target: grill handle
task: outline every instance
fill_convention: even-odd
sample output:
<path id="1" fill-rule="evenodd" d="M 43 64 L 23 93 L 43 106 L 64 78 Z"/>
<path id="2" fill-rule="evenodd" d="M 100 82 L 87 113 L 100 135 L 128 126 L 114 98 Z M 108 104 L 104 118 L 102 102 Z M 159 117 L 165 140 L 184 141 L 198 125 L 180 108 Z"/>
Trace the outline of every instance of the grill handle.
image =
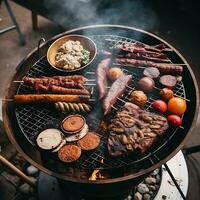
<path id="1" fill-rule="evenodd" d="M 37 55 L 39 61 L 40 58 L 40 47 L 41 43 L 44 43 L 46 41 L 45 38 L 41 37 L 43 38 L 40 38 L 39 42 L 38 40 L 37 51 Z"/>
<path id="2" fill-rule="evenodd" d="M 33 181 L 30 177 L 25 174 L 11 163 L 5 158 L 1 155 L 0 156 L 0 162 L 1 162 L 13 171 L 27 183 L 32 186 L 34 187 L 36 186 L 36 182 Z"/>

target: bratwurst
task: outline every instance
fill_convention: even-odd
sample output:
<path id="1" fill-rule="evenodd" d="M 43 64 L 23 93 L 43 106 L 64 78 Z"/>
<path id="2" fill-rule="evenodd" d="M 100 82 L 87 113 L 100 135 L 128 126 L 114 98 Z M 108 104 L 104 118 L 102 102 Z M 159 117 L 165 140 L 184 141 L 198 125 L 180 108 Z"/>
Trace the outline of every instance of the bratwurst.
<path id="1" fill-rule="evenodd" d="M 107 92 L 107 79 L 108 67 L 110 63 L 111 59 L 109 58 L 103 60 L 98 64 L 96 73 L 97 75 L 97 82 L 99 94 L 99 98 L 100 100 L 104 98 Z"/>

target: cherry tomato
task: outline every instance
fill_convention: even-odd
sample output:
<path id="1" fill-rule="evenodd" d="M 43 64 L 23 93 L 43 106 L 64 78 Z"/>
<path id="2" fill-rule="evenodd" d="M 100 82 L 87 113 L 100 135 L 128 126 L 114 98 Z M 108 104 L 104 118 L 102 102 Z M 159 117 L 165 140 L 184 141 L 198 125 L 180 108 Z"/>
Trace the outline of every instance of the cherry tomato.
<path id="1" fill-rule="evenodd" d="M 177 97 L 174 97 L 170 99 L 168 103 L 168 111 L 173 114 L 180 115 L 181 115 L 185 112 L 187 107 L 186 102 L 186 101 L 181 98 Z"/>
<path id="2" fill-rule="evenodd" d="M 167 110 L 167 104 L 162 100 L 155 100 L 152 105 L 152 107 L 162 113 L 165 113 Z"/>
<path id="3" fill-rule="evenodd" d="M 169 115 L 167 118 L 169 123 L 170 123 L 175 126 L 181 126 L 182 124 L 182 119 L 177 115 L 171 114 L 173 115 Z"/>

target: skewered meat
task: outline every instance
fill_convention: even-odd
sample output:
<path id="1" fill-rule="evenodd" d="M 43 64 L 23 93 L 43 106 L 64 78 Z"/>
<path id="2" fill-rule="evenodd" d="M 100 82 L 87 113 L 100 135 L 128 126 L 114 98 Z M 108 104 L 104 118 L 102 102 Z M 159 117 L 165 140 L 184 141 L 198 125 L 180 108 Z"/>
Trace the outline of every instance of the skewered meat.
<path id="1" fill-rule="evenodd" d="M 130 75 L 122 75 L 124 76 L 120 76 L 115 82 L 114 81 L 110 88 L 107 95 L 104 100 L 103 103 L 104 116 L 110 113 L 112 105 L 114 105 L 116 102 L 118 97 L 119 97 L 123 94 L 125 90 L 127 85 L 132 81 L 132 76 Z"/>
<path id="2" fill-rule="evenodd" d="M 110 132 L 107 143 L 108 151 L 111 156 L 124 156 L 128 155 L 133 152 L 142 153 L 146 151 L 152 146 L 159 136 L 162 136 L 168 128 L 168 123 L 166 118 L 157 114 L 145 111 L 141 109 L 137 106 L 128 102 L 117 114 L 110 124 L 108 128 Z"/>
<path id="3" fill-rule="evenodd" d="M 155 52 L 160 53 L 162 52 L 162 49 L 158 48 L 156 47 L 158 46 L 152 46 L 137 42 L 138 43 L 125 43 L 116 45 L 115 48 L 116 49 L 124 51 L 134 53 L 132 52 L 137 53 L 145 53 L 147 50 L 153 52 L 151 53 Z"/>
<path id="4" fill-rule="evenodd" d="M 107 79 L 108 67 L 110 63 L 110 58 L 108 58 L 103 60 L 98 64 L 96 73 L 97 75 L 97 82 L 99 93 L 99 99 L 102 100 L 105 96 L 107 92 Z"/>
<path id="5" fill-rule="evenodd" d="M 144 77 L 140 79 L 138 83 L 140 89 L 143 91 L 148 93 L 149 91 L 150 93 L 151 89 L 152 91 L 155 85 L 155 83 L 153 79 L 149 77 Z"/>
<path id="6" fill-rule="evenodd" d="M 162 73 L 175 74 L 175 73 L 180 74 L 183 72 L 183 67 L 178 65 L 173 65 L 165 63 L 156 63 L 149 61 L 144 60 L 140 60 L 124 58 L 116 58 L 116 62 L 124 65 L 130 65 L 130 66 L 132 65 L 137 67 L 138 66 L 151 67 L 155 67 L 159 69 Z"/>
<path id="7" fill-rule="evenodd" d="M 51 85 L 49 88 L 49 92 L 60 94 L 71 94 L 86 95 L 90 95 L 89 91 L 85 89 L 71 89 L 58 86 Z"/>
<path id="8" fill-rule="evenodd" d="M 49 93 L 68 94 L 75 94 L 90 95 L 89 91 L 85 89 L 83 85 L 83 81 L 81 79 L 76 81 L 71 79 L 71 80 L 61 78 L 57 77 L 51 77 L 35 78 L 25 77 L 24 80 L 24 82 L 32 86 L 37 92 L 41 91 L 42 92 Z M 75 79 L 77 78 L 76 76 Z"/>
<path id="9" fill-rule="evenodd" d="M 158 69 L 154 67 L 150 67 L 146 68 L 143 72 L 143 75 L 149 77 L 153 79 L 157 79 L 159 77 L 160 73 Z"/>
<path id="10" fill-rule="evenodd" d="M 61 112 L 65 113 L 73 111 L 71 112 L 80 112 L 87 113 L 91 111 L 90 106 L 88 104 L 82 103 L 72 103 L 60 102 L 56 102 L 55 105 L 56 109 Z"/>
<path id="11" fill-rule="evenodd" d="M 177 80 L 175 76 L 169 75 L 163 75 L 162 77 L 161 75 L 159 82 L 165 87 L 170 88 L 168 89 L 173 89 L 176 85 L 177 84 Z"/>
<path id="12" fill-rule="evenodd" d="M 121 57 L 131 58 L 141 60 L 145 60 L 155 62 L 166 62 L 170 61 L 168 60 L 166 55 L 161 53 L 159 54 L 155 54 L 139 53 L 129 53 L 125 55 L 120 55 L 116 56 L 120 58 Z"/>
<path id="13" fill-rule="evenodd" d="M 84 76 L 80 75 L 74 75 L 72 76 L 59 76 L 45 77 L 45 76 L 38 78 L 24 77 L 23 81 L 27 83 L 34 84 L 35 81 L 53 81 L 57 82 L 55 81 L 65 82 L 69 82 L 73 80 L 74 81 L 79 81 L 84 83 L 86 82 L 86 78 Z"/>
<path id="14" fill-rule="evenodd" d="M 88 102 L 90 97 L 91 96 L 85 95 L 66 95 L 48 94 L 27 94 L 23 95 L 15 95 L 14 97 L 14 101 L 18 103 L 30 103 L 47 102 L 56 102 L 60 101 L 65 102 L 75 102 L 73 103 Z"/>

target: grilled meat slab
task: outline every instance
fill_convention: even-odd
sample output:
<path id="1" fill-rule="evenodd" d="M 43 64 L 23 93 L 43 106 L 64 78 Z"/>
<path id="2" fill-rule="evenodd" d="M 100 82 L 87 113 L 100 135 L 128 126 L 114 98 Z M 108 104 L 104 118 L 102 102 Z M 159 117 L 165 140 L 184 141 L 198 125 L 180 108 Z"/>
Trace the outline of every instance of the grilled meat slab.
<path id="1" fill-rule="evenodd" d="M 118 97 L 119 97 L 123 94 L 125 90 L 127 85 L 131 82 L 132 78 L 132 76 L 130 75 L 122 75 L 115 81 L 114 81 L 109 90 L 108 93 L 103 102 L 103 105 L 104 115 L 106 115 L 110 113 L 112 105 L 114 105 L 116 102 Z"/>
<path id="2" fill-rule="evenodd" d="M 125 156 L 130 154 L 134 152 L 143 153 L 150 148 L 155 141 L 156 141 L 159 136 L 163 135 L 168 128 L 168 123 L 166 118 L 157 114 L 145 111 L 141 109 L 136 105 L 131 103 L 126 103 L 123 108 L 119 111 L 115 117 L 111 122 L 108 128 L 110 132 L 108 139 L 107 145 L 110 156 Z"/>

